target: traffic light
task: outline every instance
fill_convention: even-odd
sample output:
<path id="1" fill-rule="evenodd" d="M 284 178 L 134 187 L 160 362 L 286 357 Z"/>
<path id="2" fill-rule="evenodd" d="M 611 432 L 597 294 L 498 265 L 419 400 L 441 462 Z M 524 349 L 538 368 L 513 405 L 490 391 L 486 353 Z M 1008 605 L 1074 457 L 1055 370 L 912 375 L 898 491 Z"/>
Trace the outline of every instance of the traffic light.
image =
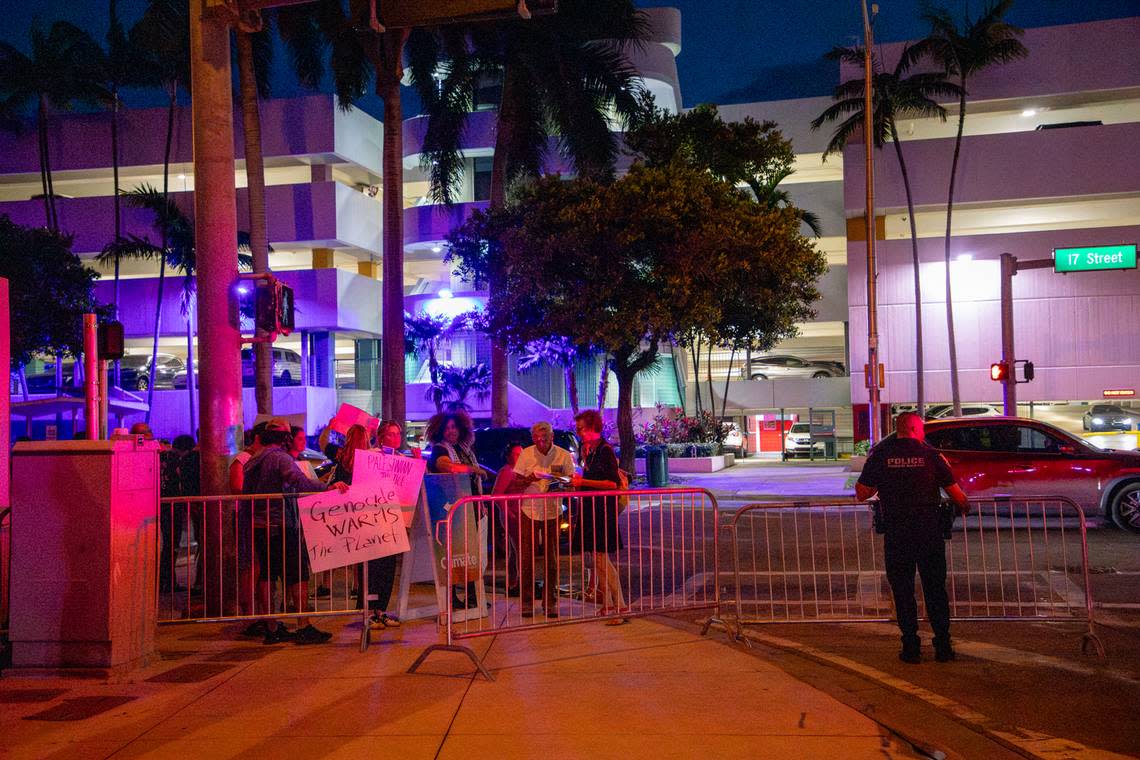
<path id="1" fill-rule="evenodd" d="M 1001 382 L 1006 382 L 1009 378 L 1009 365 L 1004 362 L 999 362 L 991 364 L 990 372 L 991 380 Z"/>
<path id="2" fill-rule="evenodd" d="M 294 328 L 294 293 L 292 288 L 274 278 L 266 284 L 256 287 L 256 328 L 265 332 L 288 336 Z"/>
<path id="3" fill-rule="evenodd" d="M 1024 382 L 1028 382 L 1033 380 L 1035 376 L 1035 369 L 1033 363 L 1029 361 L 1026 361 L 1023 366 Z"/>
<path id="4" fill-rule="evenodd" d="M 98 358 L 102 360 L 121 360 L 125 354 L 124 341 L 124 332 L 122 322 L 112 321 L 98 324 L 97 335 Z"/>

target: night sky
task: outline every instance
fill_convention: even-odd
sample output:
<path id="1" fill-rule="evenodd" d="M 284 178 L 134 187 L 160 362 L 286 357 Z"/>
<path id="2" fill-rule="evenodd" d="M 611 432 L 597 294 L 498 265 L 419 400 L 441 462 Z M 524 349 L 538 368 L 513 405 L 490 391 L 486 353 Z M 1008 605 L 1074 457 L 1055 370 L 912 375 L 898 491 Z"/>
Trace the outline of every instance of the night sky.
<path id="1" fill-rule="evenodd" d="M 832 45 L 854 43 L 860 34 L 861 19 L 858 0 L 674 0 L 670 4 L 659 0 L 637 0 L 642 7 L 672 5 L 682 12 L 682 52 L 678 59 L 684 105 L 692 106 L 702 102 L 733 103 L 829 94 L 834 84 L 835 67 L 820 58 Z M 84 28 L 102 41 L 106 32 L 106 0 L 3 0 L 5 24 L 0 38 L 26 49 L 29 29 L 36 17 L 46 26 L 56 19 L 66 19 Z M 1140 14 L 1140 0 L 1018 0 L 1010 17 L 1015 24 L 1030 27 L 1104 19 Z M 877 40 L 894 41 L 919 37 L 926 31 L 918 16 L 924 0 L 882 0 L 876 28 Z M 290 96 L 302 93 L 289 71 L 281 54 L 273 84 L 275 95 Z M 120 13 L 128 24 L 140 15 L 146 0 L 120 0 Z M 979 12 L 984 4 L 978 0 L 943 0 L 943 4 L 958 12 Z M 130 99 L 136 105 L 159 105 L 162 101 L 160 94 L 134 93 Z M 379 103 L 367 102 L 360 105 L 375 115 L 380 115 Z"/>

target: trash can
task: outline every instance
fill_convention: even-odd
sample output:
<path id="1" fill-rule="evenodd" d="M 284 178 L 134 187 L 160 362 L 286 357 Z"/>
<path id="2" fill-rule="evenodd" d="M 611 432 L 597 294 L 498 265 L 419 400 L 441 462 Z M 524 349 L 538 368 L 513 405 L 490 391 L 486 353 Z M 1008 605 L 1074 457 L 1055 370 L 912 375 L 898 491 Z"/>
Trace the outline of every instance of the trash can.
<path id="1" fill-rule="evenodd" d="M 646 451 L 646 472 L 648 483 L 651 488 L 662 488 L 667 487 L 669 480 L 667 450 L 665 446 L 647 446 Z"/>

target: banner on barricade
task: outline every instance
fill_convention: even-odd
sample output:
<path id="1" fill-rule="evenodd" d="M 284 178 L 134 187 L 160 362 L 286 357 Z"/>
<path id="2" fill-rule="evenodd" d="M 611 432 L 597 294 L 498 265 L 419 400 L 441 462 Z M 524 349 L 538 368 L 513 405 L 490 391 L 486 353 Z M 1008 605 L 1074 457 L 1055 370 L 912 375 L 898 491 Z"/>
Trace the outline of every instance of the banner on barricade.
<path id="1" fill-rule="evenodd" d="M 372 450 L 358 449 L 355 453 L 353 468 L 353 490 L 364 488 L 384 496 L 385 503 L 400 506 L 405 526 L 410 528 L 419 497 L 427 463 L 422 458 L 409 457 Z"/>
<path id="2" fill-rule="evenodd" d="M 400 505 L 388 500 L 384 492 L 363 486 L 355 486 L 343 494 L 334 490 L 298 498 L 298 511 L 312 571 L 317 572 L 409 551 L 409 543 L 405 522 Z"/>

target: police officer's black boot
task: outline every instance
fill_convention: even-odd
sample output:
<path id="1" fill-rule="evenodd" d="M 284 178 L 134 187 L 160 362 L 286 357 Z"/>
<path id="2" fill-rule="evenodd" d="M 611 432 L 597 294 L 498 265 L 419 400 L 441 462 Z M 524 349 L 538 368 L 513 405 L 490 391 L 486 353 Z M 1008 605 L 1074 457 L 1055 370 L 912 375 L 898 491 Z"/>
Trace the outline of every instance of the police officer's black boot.
<path id="1" fill-rule="evenodd" d="M 935 653 L 935 660 L 938 662 L 950 662 L 956 660 L 956 654 L 952 646 L 948 635 L 944 637 L 936 636 L 933 642 Z"/>
<path id="2" fill-rule="evenodd" d="M 904 662 L 910 664 L 917 664 L 921 662 L 921 656 L 920 641 L 917 636 L 902 636 L 902 648 L 899 654 L 899 659 Z"/>

